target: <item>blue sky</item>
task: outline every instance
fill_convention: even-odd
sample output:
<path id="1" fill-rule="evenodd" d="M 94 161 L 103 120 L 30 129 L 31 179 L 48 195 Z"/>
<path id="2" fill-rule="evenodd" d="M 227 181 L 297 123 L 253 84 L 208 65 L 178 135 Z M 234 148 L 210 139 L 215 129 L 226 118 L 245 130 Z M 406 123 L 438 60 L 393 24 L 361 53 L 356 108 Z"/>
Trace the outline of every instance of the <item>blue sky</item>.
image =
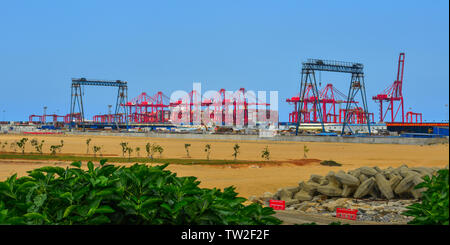
<path id="1" fill-rule="evenodd" d="M 78 77 L 129 81 L 129 100 L 144 91 L 151 95 L 161 90 L 167 95 L 176 90 L 191 91 L 193 82 L 201 82 L 203 91 L 224 88 L 232 91 L 243 87 L 249 90 L 279 91 L 280 121 L 287 121 L 292 107 L 283 101 L 298 93 L 301 62 L 309 58 L 316 58 L 360 62 L 365 65 L 365 77 L 368 99 L 380 92 L 395 80 L 399 52 L 406 52 L 404 84 L 405 111 L 422 112 L 425 121 L 440 121 L 449 119 L 449 10 L 448 1 L 218 1 L 43 1 L 0 1 L 0 75 L 0 120 L 27 120 L 29 114 L 42 114 L 44 104 L 48 107 L 47 112 L 65 114 L 69 111 L 71 78 Z M 89 119 L 95 114 L 108 112 L 107 105 L 115 102 L 116 89 L 90 87 L 85 89 L 85 110 Z M 350 75 L 321 73 L 322 84 L 330 82 L 343 92 L 347 93 Z M 378 105 L 369 100 L 369 109 L 378 118 Z"/>

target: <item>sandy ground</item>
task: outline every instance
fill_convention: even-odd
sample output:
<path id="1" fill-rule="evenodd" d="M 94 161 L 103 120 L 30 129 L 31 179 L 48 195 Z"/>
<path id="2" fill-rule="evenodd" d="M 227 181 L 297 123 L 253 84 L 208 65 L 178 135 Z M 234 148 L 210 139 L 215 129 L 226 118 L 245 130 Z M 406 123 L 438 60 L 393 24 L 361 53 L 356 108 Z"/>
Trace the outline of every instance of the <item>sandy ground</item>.
<path id="1" fill-rule="evenodd" d="M 329 143 L 309 142 L 236 141 L 220 141 L 185 139 L 171 139 L 136 137 L 92 136 L 91 148 L 90 152 L 92 155 L 92 146 L 97 145 L 102 146 L 103 155 L 116 156 L 122 156 L 120 142 L 129 142 L 129 146 L 141 148 L 140 157 L 145 155 L 145 146 L 147 142 L 161 144 L 164 148 L 163 158 L 186 158 L 184 144 L 191 143 L 190 152 L 191 157 L 195 159 L 202 159 L 206 157 L 204 150 L 205 144 L 211 144 L 211 159 L 233 159 L 233 144 L 238 143 L 241 147 L 238 159 L 247 160 L 261 160 L 261 152 L 266 145 L 270 149 L 271 159 L 282 162 L 274 166 L 264 165 L 265 166 L 248 165 L 237 167 L 232 166 L 184 165 L 170 165 L 167 169 L 175 172 L 180 176 L 196 176 L 202 182 L 201 186 L 209 188 L 215 187 L 222 188 L 229 186 L 235 186 L 240 196 L 248 197 L 252 195 L 260 195 L 266 191 L 275 192 L 278 188 L 297 185 L 299 181 L 308 179 L 311 174 L 324 175 L 330 171 L 348 170 L 364 166 L 377 166 L 381 168 L 397 167 L 403 164 L 410 166 L 434 166 L 443 167 L 449 164 L 449 145 L 445 144 L 418 146 L 414 145 L 374 144 Z M 49 153 L 49 147 L 53 144 L 59 144 L 60 140 L 64 140 L 64 146 L 62 150 L 63 154 L 86 155 L 86 136 L 32 136 L 28 135 L 24 137 L 46 140 L 44 146 L 44 153 Z M 65 166 L 69 163 L 51 161 L 51 162 L 16 160 L 0 160 L 0 181 L 14 173 L 25 175 L 27 171 L 38 167 L 51 165 Z M 293 159 L 302 159 L 304 144 L 309 148 L 308 159 L 318 159 L 301 166 L 286 162 Z M 16 135 L 0 135 L 0 146 L 6 141 L 10 143 L 23 137 Z M 340 167 L 331 167 L 319 165 L 319 160 L 331 160 L 344 164 Z M 25 152 L 35 152 L 28 142 Z M 9 144 L 5 147 L 2 151 L 10 151 Z"/>

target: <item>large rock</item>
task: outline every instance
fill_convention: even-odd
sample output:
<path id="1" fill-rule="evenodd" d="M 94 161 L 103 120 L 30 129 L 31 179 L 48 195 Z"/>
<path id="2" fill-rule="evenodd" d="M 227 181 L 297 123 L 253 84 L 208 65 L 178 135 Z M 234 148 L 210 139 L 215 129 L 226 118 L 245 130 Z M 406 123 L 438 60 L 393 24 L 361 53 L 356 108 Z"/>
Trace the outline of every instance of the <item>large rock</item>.
<path id="1" fill-rule="evenodd" d="M 326 203 L 321 206 L 331 212 L 335 212 L 337 208 L 345 208 L 347 204 L 348 200 L 349 201 L 351 200 L 348 198 L 339 198 L 339 199 L 332 201 Z"/>
<path id="2" fill-rule="evenodd" d="M 371 177 L 363 182 L 361 184 L 357 189 L 354 195 L 354 198 L 360 198 L 365 196 L 370 193 L 371 189 L 372 191 L 373 186 L 375 183 L 375 178 Z"/>
<path id="3" fill-rule="evenodd" d="M 420 177 L 419 176 L 415 176 L 412 181 L 413 183 L 413 185 L 409 191 L 415 199 L 420 199 L 422 196 L 422 192 L 423 192 L 428 188 L 423 188 L 415 189 L 415 186 L 425 181 Z"/>
<path id="4" fill-rule="evenodd" d="M 288 188 L 283 188 L 278 192 L 278 196 L 280 200 L 291 200 L 293 196 L 293 192 L 288 190 Z"/>
<path id="5" fill-rule="evenodd" d="M 382 171 L 378 166 L 376 166 L 372 168 L 374 169 L 379 173 L 383 172 Z"/>
<path id="6" fill-rule="evenodd" d="M 362 174 L 360 174 L 358 178 L 360 180 L 360 184 L 361 183 L 367 180 L 368 178 L 366 175 Z"/>
<path id="7" fill-rule="evenodd" d="M 314 182 L 318 184 L 322 183 L 321 182 L 324 178 L 323 176 L 312 174 L 310 177 L 310 181 Z"/>
<path id="8" fill-rule="evenodd" d="M 402 179 L 399 175 L 394 175 L 394 173 L 390 179 L 389 178 L 389 183 L 392 190 L 394 190 L 398 184 L 399 184 Z"/>
<path id="9" fill-rule="evenodd" d="M 379 173 L 375 175 L 375 180 L 378 187 L 378 189 L 381 193 L 382 195 L 388 199 L 390 199 L 394 198 L 394 194 L 389 182 L 384 176 L 382 173 Z"/>
<path id="10" fill-rule="evenodd" d="M 303 190 L 302 190 L 298 192 L 294 195 L 293 199 L 301 201 L 309 201 L 314 197 L 311 195 L 307 192 Z"/>
<path id="11" fill-rule="evenodd" d="M 411 174 L 407 176 L 402 180 L 400 182 L 393 191 L 397 194 L 402 194 L 410 190 L 414 183 L 413 181 L 416 176 L 417 178 L 417 175 L 413 174 Z"/>
<path id="12" fill-rule="evenodd" d="M 353 186 L 357 186 L 360 184 L 360 180 L 357 178 L 349 174 L 347 174 L 342 171 L 339 172 L 335 174 L 335 178 L 344 185 Z"/>
<path id="13" fill-rule="evenodd" d="M 309 181 L 307 182 L 302 182 L 299 184 L 299 188 L 303 191 L 307 192 L 310 196 L 314 196 L 315 192 L 317 191 L 317 187 L 320 185 L 315 182 Z"/>
<path id="14" fill-rule="evenodd" d="M 336 188 L 340 189 L 342 185 L 337 179 L 334 172 L 332 171 L 330 171 L 325 178 L 328 180 L 328 186 L 332 186 Z"/>
<path id="15" fill-rule="evenodd" d="M 379 172 L 373 168 L 369 167 L 360 167 L 359 169 L 361 172 L 363 174 L 370 177 L 371 176 L 373 176 L 377 174 Z"/>
<path id="16" fill-rule="evenodd" d="M 260 201 L 261 200 L 265 202 L 268 201 L 272 199 L 274 199 L 274 194 L 273 194 L 270 192 L 266 192 L 260 197 Z"/>
<path id="17" fill-rule="evenodd" d="M 352 195 L 355 191 L 357 188 L 357 186 L 353 186 L 343 185 L 343 189 L 342 194 L 343 197 L 348 197 Z"/>
<path id="18" fill-rule="evenodd" d="M 418 173 L 409 169 L 405 168 L 401 168 L 399 171 L 399 174 L 404 178 L 405 178 L 409 175 L 418 175 Z"/>
<path id="19" fill-rule="evenodd" d="M 318 192 L 327 196 L 341 196 L 342 194 L 342 189 L 339 188 L 333 185 L 328 185 L 324 186 L 319 186 L 317 189 Z"/>
<path id="20" fill-rule="evenodd" d="M 297 204 L 301 203 L 300 202 L 300 200 L 292 199 L 290 200 L 285 200 L 285 206 L 291 206 Z"/>

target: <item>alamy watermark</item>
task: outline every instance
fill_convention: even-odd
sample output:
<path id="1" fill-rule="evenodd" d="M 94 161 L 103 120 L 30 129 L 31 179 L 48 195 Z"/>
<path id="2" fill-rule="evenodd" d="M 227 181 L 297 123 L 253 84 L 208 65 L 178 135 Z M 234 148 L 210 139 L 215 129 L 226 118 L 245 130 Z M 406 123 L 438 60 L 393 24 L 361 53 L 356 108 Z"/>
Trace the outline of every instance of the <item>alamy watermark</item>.
<path id="1" fill-rule="evenodd" d="M 209 90 L 204 93 L 202 91 L 201 83 L 193 83 L 193 88 L 191 92 L 180 90 L 173 92 L 170 97 L 170 102 L 172 106 L 170 108 L 170 121 L 176 125 L 192 125 L 219 126 L 227 126 L 235 128 L 258 128 L 261 137 L 272 137 L 278 126 L 278 91 L 271 91 L 268 93 L 265 91 L 257 91 L 257 93 L 251 90 L 240 89 L 236 91 L 227 91 L 223 89 L 218 91 L 214 90 Z M 267 95 L 269 95 L 269 99 L 267 101 Z"/>

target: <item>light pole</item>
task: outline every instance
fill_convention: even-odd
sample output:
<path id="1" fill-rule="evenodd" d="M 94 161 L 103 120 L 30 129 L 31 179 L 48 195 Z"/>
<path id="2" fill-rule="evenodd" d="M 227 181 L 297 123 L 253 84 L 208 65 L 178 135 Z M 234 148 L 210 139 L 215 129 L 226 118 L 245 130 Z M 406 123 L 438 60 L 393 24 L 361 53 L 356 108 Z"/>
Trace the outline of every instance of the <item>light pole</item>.
<path id="1" fill-rule="evenodd" d="M 111 111 L 112 105 L 108 105 L 108 117 L 107 122 L 110 123 L 111 123 Z"/>

